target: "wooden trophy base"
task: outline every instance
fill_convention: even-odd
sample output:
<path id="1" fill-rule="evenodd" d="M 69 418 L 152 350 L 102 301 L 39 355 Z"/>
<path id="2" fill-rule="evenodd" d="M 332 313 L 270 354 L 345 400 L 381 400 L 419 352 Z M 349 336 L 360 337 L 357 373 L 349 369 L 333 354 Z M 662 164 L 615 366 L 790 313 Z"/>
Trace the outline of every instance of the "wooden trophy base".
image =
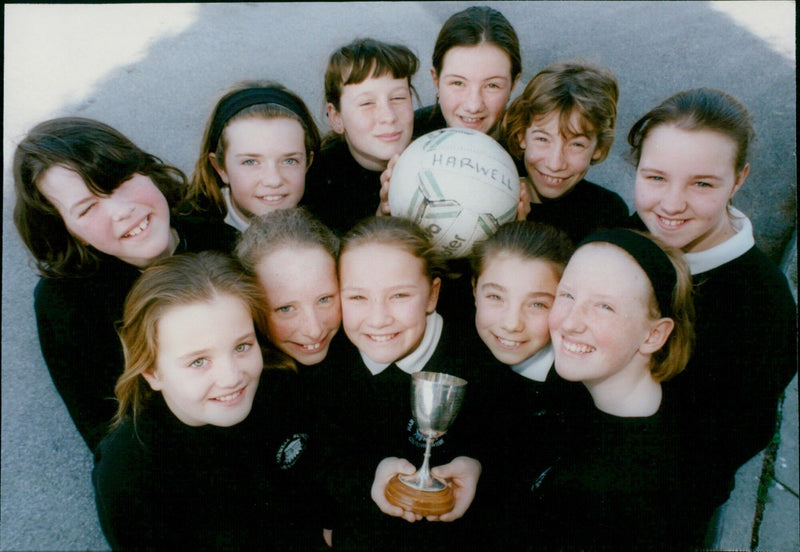
<path id="1" fill-rule="evenodd" d="M 385 490 L 386 499 L 391 503 L 404 509 L 424 516 L 444 514 L 452 510 L 455 504 L 452 487 L 448 484 L 442 491 L 424 491 L 414 489 L 400 481 L 399 476 L 395 475 L 389 482 Z"/>

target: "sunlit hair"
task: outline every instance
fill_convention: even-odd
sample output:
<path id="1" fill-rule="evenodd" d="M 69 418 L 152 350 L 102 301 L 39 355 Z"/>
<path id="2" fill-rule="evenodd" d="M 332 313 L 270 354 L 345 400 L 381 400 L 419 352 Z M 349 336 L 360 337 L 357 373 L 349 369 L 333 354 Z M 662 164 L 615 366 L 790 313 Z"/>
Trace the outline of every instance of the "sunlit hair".
<path id="1" fill-rule="evenodd" d="M 654 242 L 664 251 L 675 270 L 677 278 L 672 291 L 672 313 L 670 317 L 674 323 L 674 327 L 662 348 L 651 355 L 650 370 L 654 379 L 660 382 L 667 381 L 681 372 L 689 361 L 694 345 L 694 324 L 695 316 L 691 276 L 687 265 L 680 250 L 669 246 L 648 233 L 635 231 Z M 648 316 L 652 321 L 664 317 L 661 313 L 652 283 L 648 280 L 650 290 L 648 306 Z M 604 247 L 619 247 L 605 242 L 591 242 L 585 245 L 598 245 Z M 633 262 L 637 261 L 626 252 Z"/>
<path id="2" fill-rule="evenodd" d="M 331 230 L 302 207 L 295 207 L 290 209 L 274 211 L 253 219 L 248 229 L 243 233 L 234 251 L 248 275 L 255 275 L 257 266 L 264 257 L 279 249 L 290 248 L 322 248 L 336 261 L 339 251 L 339 240 Z"/>
<path id="3" fill-rule="evenodd" d="M 500 255 L 509 255 L 525 260 L 540 260 L 549 263 L 560 280 L 566 265 L 573 251 L 573 246 L 566 233 L 550 225 L 532 221 L 514 221 L 501 226 L 496 233 L 487 239 L 475 244 L 470 257 L 470 262 L 474 281 L 479 278 L 489 263 Z"/>
<path id="4" fill-rule="evenodd" d="M 124 371 L 116 383 L 115 392 L 118 402 L 118 409 L 113 421 L 114 428 L 129 416 L 135 421 L 153 393 L 142 374 L 148 370 L 155 370 L 158 353 L 158 323 L 173 308 L 211 301 L 217 297 L 224 295 L 240 299 L 250 311 L 258 335 L 264 335 L 267 327 L 263 293 L 253 277 L 245 274 L 237 260 L 228 255 L 208 251 L 199 253 L 187 253 L 159 260 L 144 271 L 132 288 L 125 302 L 122 324 L 118 331 L 124 352 Z M 271 349 L 265 341 L 261 340 L 262 353 L 268 367 L 287 368 L 284 364 L 276 363 Z"/>
<path id="5" fill-rule="evenodd" d="M 248 119 L 256 119 L 269 120 L 279 118 L 284 118 L 297 121 L 303 129 L 307 168 L 319 151 L 321 140 L 318 128 L 306 105 L 298 95 L 280 84 L 270 81 L 243 81 L 234 85 L 218 99 L 210 115 L 205 128 L 200 153 L 193 172 L 186 201 L 180 210 L 188 212 L 201 212 L 210 210 L 223 216 L 227 215 L 227 207 L 222 191 L 226 186 L 210 161 L 209 154 L 213 153 L 219 166 L 225 169 L 225 155 L 229 141 L 226 130 L 232 122 Z M 215 148 L 212 139 L 213 127 L 218 108 L 229 98 L 236 93 L 253 88 L 270 88 L 282 91 L 293 98 L 301 110 L 299 114 L 284 106 L 274 103 L 256 104 L 243 109 L 227 120 Z"/>
<path id="6" fill-rule="evenodd" d="M 410 254 L 423 262 L 423 271 L 429 282 L 433 282 L 434 278 L 441 277 L 445 271 L 444 261 L 440 253 L 436 251 L 424 230 L 412 221 L 398 217 L 381 216 L 383 217 L 370 217 L 359 222 L 343 237 L 340 252 L 340 265 L 342 256 L 349 250 L 354 249 L 360 246 L 377 244 L 395 247 Z"/>
<path id="7" fill-rule="evenodd" d="M 101 254 L 91 246 L 82 243 L 70 233 L 57 209 L 45 197 L 39 189 L 40 180 L 51 167 L 58 166 L 74 171 L 82 180 L 90 191 L 101 197 L 110 195 L 122 184 L 137 174 L 150 178 L 166 199 L 172 209 L 179 203 L 186 186 L 186 178 L 179 169 L 165 164 L 158 158 L 145 152 L 114 128 L 95 120 L 73 117 L 48 120 L 36 125 L 18 145 L 14 154 L 13 169 L 16 197 L 14 221 L 22 240 L 33 256 L 40 276 L 51 278 L 85 276 L 92 274 L 98 268 Z"/>
<path id="8" fill-rule="evenodd" d="M 734 167 L 737 173 L 743 170 L 747 162 L 749 146 L 755 135 L 750 114 L 745 106 L 732 96 L 720 90 L 709 88 L 696 88 L 680 92 L 670 97 L 646 114 L 635 123 L 628 134 L 628 142 L 630 149 L 629 158 L 637 167 L 640 160 L 643 144 L 652 130 L 663 125 L 673 126 L 679 129 L 689 131 L 699 131 L 704 130 L 717 132 L 733 140 L 736 146 L 736 153 L 734 161 Z"/>
<path id="9" fill-rule="evenodd" d="M 340 102 L 343 89 L 346 85 L 358 84 L 370 78 L 378 78 L 388 75 L 396 79 L 407 79 L 411 94 L 417 95 L 411 81 L 419 67 L 419 59 L 408 47 L 398 44 L 391 44 L 368 38 L 354 40 L 354 41 L 337 49 L 330 56 L 324 78 L 325 102 L 333 105 L 336 110 L 340 111 Z M 341 135 L 331 131 L 325 136 L 323 146 L 341 139 Z"/>
<path id="10" fill-rule="evenodd" d="M 559 114 L 559 130 L 563 136 L 568 137 L 582 134 L 597 137 L 597 150 L 602 152 L 599 158 L 590 160 L 592 165 L 604 160 L 610 152 L 614 140 L 619 90 L 616 76 L 608 69 L 577 60 L 554 63 L 538 73 L 528 84 L 522 94 L 510 104 L 501 123 L 501 142 L 507 146 L 511 154 L 522 159 L 524 152 L 520 145 L 520 139 L 524 138 L 526 131 L 536 120 L 554 113 Z M 571 122 L 574 113 L 578 115 L 579 127 L 574 129 Z"/>
<path id="11" fill-rule="evenodd" d="M 506 18 L 499 11 L 487 6 L 474 6 L 452 15 L 442 26 L 433 49 L 432 64 L 437 77 L 441 74 L 444 58 L 446 54 L 451 48 L 475 46 L 484 43 L 492 44 L 504 51 L 509 57 L 511 68 L 511 82 L 515 81 L 522 72 L 519 39 L 514 29 Z"/>

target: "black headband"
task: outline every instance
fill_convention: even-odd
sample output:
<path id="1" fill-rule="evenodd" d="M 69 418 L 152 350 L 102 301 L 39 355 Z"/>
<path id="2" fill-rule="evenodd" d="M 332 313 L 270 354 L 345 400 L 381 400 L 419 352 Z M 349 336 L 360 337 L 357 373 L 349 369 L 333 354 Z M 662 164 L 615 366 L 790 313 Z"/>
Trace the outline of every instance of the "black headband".
<path id="1" fill-rule="evenodd" d="M 577 247 L 594 242 L 604 242 L 613 244 L 621 248 L 631 255 L 644 271 L 648 277 L 654 290 L 659 309 L 664 317 L 672 317 L 672 302 L 673 290 L 677 283 L 677 273 L 667 254 L 656 243 L 644 236 L 633 231 L 622 229 L 597 231 L 583 240 Z"/>
<path id="2" fill-rule="evenodd" d="M 275 104 L 287 108 L 298 116 L 304 122 L 306 129 L 310 127 L 307 114 L 307 109 L 290 94 L 280 89 L 267 87 L 249 88 L 234 93 L 220 102 L 215 112 L 210 135 L 210 152 L 215 151 L 222 132 L 227 122 L 237 113 L 251 106 L 261 104 Z"/>

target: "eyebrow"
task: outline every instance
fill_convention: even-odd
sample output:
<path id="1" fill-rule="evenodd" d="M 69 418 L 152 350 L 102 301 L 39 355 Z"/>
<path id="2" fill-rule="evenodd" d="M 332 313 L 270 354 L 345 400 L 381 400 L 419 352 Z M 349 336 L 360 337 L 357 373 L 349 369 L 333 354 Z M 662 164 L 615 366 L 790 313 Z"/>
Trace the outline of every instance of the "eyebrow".
<path id="1" fill-rule="evenodd" d="M 74 215 L 75 211 L 79 210 L 84 204 L 99 198 L 94 195 L 89 195 L 73 204 L 69 209 L 69 212 Z"/>
<path id="2" fill-rule="evenodd" d="M 444 73 L 441 78 L 459 78 L 465 80 L 471 80 L 464 76 L 453 73 Z M 502 79 L 508 81 L 509 79 L 508 77 L 501 75 L 494 75 L 496 76 L 491 76 L 481 80 L 485 81 L 495 79 Z"/>
<path id="3" fill-rule="evenodd" d="M 186 353 L 178 357 L 178 361 L 183 361 L 191 359 L 197 357 L 206 355 L 213 349 L 205 348 Z M 256 333 L 251 331 L 244 334 L 233 340 L 237 344 L 243 341 L 248 340 L 256 340 Z"/>

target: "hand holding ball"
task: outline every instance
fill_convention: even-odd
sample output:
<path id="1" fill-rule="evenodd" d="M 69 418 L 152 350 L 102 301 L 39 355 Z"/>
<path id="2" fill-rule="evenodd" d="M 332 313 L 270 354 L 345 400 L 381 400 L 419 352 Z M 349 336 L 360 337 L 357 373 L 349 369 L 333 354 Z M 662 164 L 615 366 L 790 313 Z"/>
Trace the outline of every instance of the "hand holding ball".
<path id="1" fill-rule="evenodd" d="M 518 174 L 513 159 L 494 139 L 475 130 L 458 128 L 446 128 L 429 133 L 415 140 L 401 155 L 392 173 L 389 190 L 388 199 L 392 215 L 414 220 L 428 233 L 435 247 L 448 257 L 454 258 L 468 256 L 474 243 L 492 236 L 502 224 L 515 220 L 520 195 Z"/>

